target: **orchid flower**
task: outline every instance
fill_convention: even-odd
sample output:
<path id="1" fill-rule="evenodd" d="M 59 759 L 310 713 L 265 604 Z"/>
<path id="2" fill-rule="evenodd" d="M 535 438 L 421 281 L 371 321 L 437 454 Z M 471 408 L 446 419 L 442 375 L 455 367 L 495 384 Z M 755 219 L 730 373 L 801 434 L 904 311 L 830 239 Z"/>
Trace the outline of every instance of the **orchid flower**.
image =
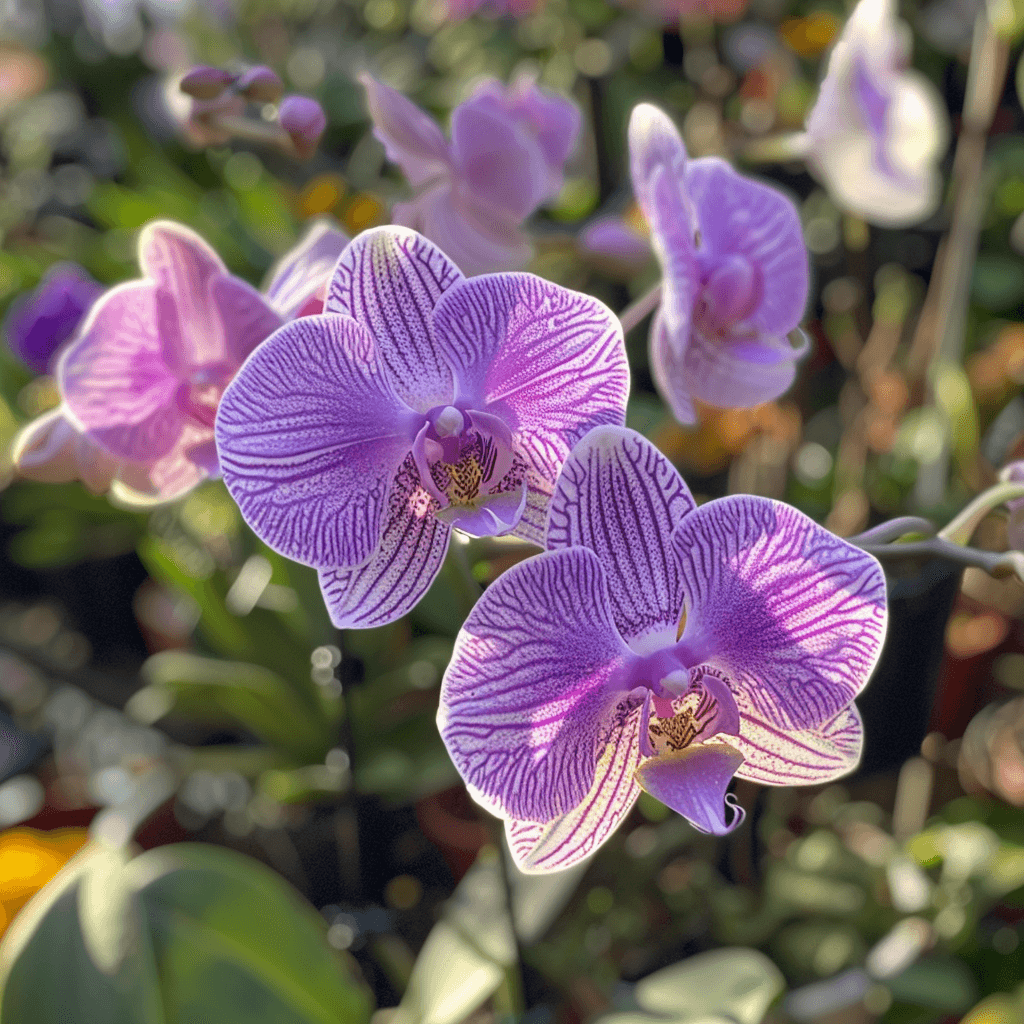
<path id="1" fill-rule="evenodd" d="M 114 487 L 125 501 L 137 504 L 175 499 L 218 470 L 213 435 L 213 418 L 223 389 L 252 349 L 285 321 L 322 310 L 327 280 L 348 237 L 325 221 L 315 224 L 301 243 L 275 266 L 265 295 L 231 274 L 211 248 L 191 230 L 170 221 L 156 221 L 140 234 L 139 251 L 144 278 L 113 288 L 96 302 L 74 341 L 66 348 L 56 372 L 64 403 L 25 426 L 14 441 L 13 458 L 21 476 L 45 482 L 81 480 L 97 494 Z"/>
<path id="2" fill-rule="evenodd" d="M 300 319 L 280 329 L 253 353 L 222 397 L 215 431 L 225 482 L 249 525 L 266 544 L 289 558 L 316 567 L 332 619 L 338 627 L 374 627 L 395 620 L 416 605 L 441 567 L 453 528 L 478 536 L 512 533 L 539 544 L 555 479 L 573 444 L 596 424 L 624 422 L 628 369 L 620 324 L 602 302 L 527 274 L 495 274 L 467 280 L 451 260 L 425 238 L 405 228 L 385 227 L 363 232 L 344 250 L 331 281 L 323 315 Z"/>
<path id="3" fill-rule="evenodd" d="M 504 821 L 511 851 L 524 872 L 563 870 L 594 852 L 622 822 L 643 789 L 707 832 L 722 835 L 738 825 L 743 813 L 725 793 L 733 776 L 769 785 L 819 784 L 846 774 L 858 764 L 863 730 L 853 700 L 869 679 L 883 644 L 887 619 L 885 583 L 879 562 L 781 502 L 747 495 L 722 498 L 697 508 L 681 476 L 650 442 L 629 429 L 607 426 L 592 430 L 574 449 L 558 477 L 547 523 L 546 551 L 512 567 L 486 590 L 464 623 L 442 683 L 438 721 L 443 740 L 472 797 Z"/>
<path id="4" fill-rule="evenodd" d="M 92 279 L 84 269 L 74 263 L 59 263 L 47 271 L 37 288 L 29 295 L 15 301 L 6 319 L 4 329 L 9 347 L 30 369 L 39 374 L 46 373 L 58 349 L 72 336 L 92 304 L 104 290 L 102 285 Z"/>
<path id="5" fill-rule="evenodd" d="M 897 18 L 894 0 L 859 0 L 833 49 L 817 100 L 808 117 L 803 142 L 809 169 L 824 183 L 838 205 L 878 225 L 890 227 L 906 226 L 923 220 L 936 210 L 941 194 L 941 177 L 937 168 L 949 136 L 948 118 L 944 104 L 927 77 L 907 67 L 909 32 Z"/>
<path id="6" fill-rule="evenodd" d="M 376 136 L 384 145 L 389 159 L 398 164 L 417 195 L 409 202 L 396 204 L 391 214 L 394 222 L 417 229 L 440 247 L 467 274 L 520 269 L 531 259 L 532 245 L 521 229 L 522 222 L 561 189 L 564 166 L 581 130 L 581 112 L 571 100 L 541 90 L 526 76 L 507 88 L 492 79 L 481 84 L 470 98 L 452 112 L 450 144 L 436 123 L 404 96 L 367 75 L 361 75 Z"/>
<path id="7" fill-rule="evenodd" d="M 792 345 L 788 336 L 799 325 L 808 295 L 808 259 L 798 215 L 792 203 L 776 189 L 742 176 L 717 157 L 689 160 L 682 140 L 672 121 L 654 105 L 642 104 L 634 109 L 629 126 L 631 172 L 636 198 L 650 226 L 654 247 L 663 268 L 662 301 L 651 327 L 651 364 L 656 384 L 678 420 L 687 424 L 695 421 L 693 398 L 718 407 L 749 407 L 775 399 L 789 388 L 795 377 L 795 365 L 806 349 Z"/>

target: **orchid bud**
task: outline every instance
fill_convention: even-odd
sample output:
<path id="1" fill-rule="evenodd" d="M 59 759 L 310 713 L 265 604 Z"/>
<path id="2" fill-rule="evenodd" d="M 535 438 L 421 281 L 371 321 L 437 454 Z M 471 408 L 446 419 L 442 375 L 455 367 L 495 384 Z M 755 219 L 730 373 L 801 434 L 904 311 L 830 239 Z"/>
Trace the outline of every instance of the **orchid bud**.
<path id="1" fill-rule="evenodd" d="M 290 136 L 298 154 L 304 160 L 312 156 L 326 128 L 327 120 L 322 107 L 318 102 L 308 97 L 291 94 L 283 99 L 279 108 L 279 122 L 282 129 Z"/>
<path id="2" fill-rule="evenodd" d="M 181 91 L 198 100 L 210 100 L 215 99 L 222 95 L 226 88 L 235 81 L 235 76 L 223 69 L 200 65 L 185 74 L 180 83 L 179 87 Z"/>
<path id="3" fill-rule="evenodd" d="M 258 66 L 248 70 L 239 77 L 236 84 L 237 91 L 248 99 L 260 103 L 275 103 L 281 98 L 283 91 L 283 84 L 279 76 L 271 68 L 264 66 Z"/>

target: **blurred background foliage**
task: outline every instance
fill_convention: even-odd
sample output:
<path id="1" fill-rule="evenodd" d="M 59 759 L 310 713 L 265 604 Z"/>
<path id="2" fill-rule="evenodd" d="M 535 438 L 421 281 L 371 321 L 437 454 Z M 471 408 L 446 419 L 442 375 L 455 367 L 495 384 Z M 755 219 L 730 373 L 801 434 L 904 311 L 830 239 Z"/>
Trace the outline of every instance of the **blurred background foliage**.
<path id="1" fill-rule="evenodd" d="M 404 1024 L 682 1021 L 985 1022 L 1024 1020 L 1024 813 L 962 792 L 955 773 L 959 736 L 981 706 L 1024 688 L 1024 586 L 910 563 L 892 581 L 893 626 L 884 662 L 863 703 L 869 743 L 863 772 L 825 790 L 769 790 L 738 784 L 750 823 L 723 840 L 710 839 L 647 798 L 592 863 L 554 878 L 521 877 L 503 857 L 496 823 L 474 809 L 434 727 L 438 685 L 473 594 L 525 553 L 498 539 L 461 542 L 428 596 L 408 619 L 382 629 L 339 634 L 330 626 L 312 571 L 283 560 L 251 535 L 219 482 L 152 513 L 124 510 L 78 486 L 15 481 L 8 461 L 0 468 L 0 928 L 0 1019 L 6 1024 L 62 1022 L 365 1022 Z M 438 0 L 5 0 L 0 12 L 0 307 L 33 287 L 54 262 L 75 260 L 106 285 L 135 277 L 134 233 L 152 217 L 174 217 L 201 232 L 235 272 L 256 284 L 312 217 L 332 215 L 352 234 L 381 222 L 408 190 L 370 131 L 356 74 L 369 69 L 442 120 L 482 76 L 528 73 L 581 104 L 586 126 L 560 195 L 534 221 L 536 273 L 599 296 L 618 311 L 656 281 L 656 265 L 625 266 L 580 244 L 578 234 L 599 213 L 637 217 L 628 185 L 624 126 L 635 102 L 654 99 L 680 123 L 691 154 L 741 157 L 750 142 L 803 126 L 828 48 L 849 12 L 839 0 L 755 0 L 724 22 L 601 0 L 549 0 L 522 18 L 449 20 Z M 751 411 L 703 410 L 696 429 L 678 427 L 655 394 L 647 364 L 645 323 L 627 338 L 635 380 L 628 421 L 674 459 L 701 500 L 741 490 L 786 499 L 844 536 L 907 510 L 947 519 L 1024 447 L 1024 121 L 1021 71 L 999 93 L 979 184 L 980 224 L 959 361 L 934 363 L 921 314 L 949 207 L 909 230 L 881 230 L 839 210 L 797 163 L 761 169 L 798 202 L 814 267 L 807 327 L 815 344 L 789 396 Z M 256 147 L 191 148 L 176 117 L 173 76 L 193 63 L 227 64 L 269 63 L 293 89 L 318 97 L 330 122 L 318 152 L 304 164 Z M 914 31 L 914 58 L 958 116 L 979 3 L 931 0 L 902 7 Z M 26 420 L 56 403 L 55 387 L 0 348 L 0 448 Z M 991 4 L 991 16 L 1015 44 L 1017 4 Z M 1005 547 L 1005 520 L 990 516 L 974 542 Z"/>

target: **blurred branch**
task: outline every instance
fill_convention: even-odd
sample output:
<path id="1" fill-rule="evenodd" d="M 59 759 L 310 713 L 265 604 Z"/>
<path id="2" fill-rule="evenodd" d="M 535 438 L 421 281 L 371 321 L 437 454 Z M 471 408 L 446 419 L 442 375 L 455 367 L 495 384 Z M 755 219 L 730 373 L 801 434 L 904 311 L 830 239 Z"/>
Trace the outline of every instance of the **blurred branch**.
<path id="1" fill-rule="evenodd" d="M 660 281 L 655 286 L 627 306 L 619 315 L 624 334 L 627 334 L 657 308 L 661 298 L 662 285 Z"/>
<path id="2" fill-rule="evenodd" d="M 939 535 L 920 541 L 879 545 L 867 543 L 855 545 L 884 562 L 897 560 L 938 558 L 964 566 L 979 568 L 999 579 L 1015 574 L 1024 582 L 1024 554 L 1016 551 L 994 552 L 958 545 Z"/>

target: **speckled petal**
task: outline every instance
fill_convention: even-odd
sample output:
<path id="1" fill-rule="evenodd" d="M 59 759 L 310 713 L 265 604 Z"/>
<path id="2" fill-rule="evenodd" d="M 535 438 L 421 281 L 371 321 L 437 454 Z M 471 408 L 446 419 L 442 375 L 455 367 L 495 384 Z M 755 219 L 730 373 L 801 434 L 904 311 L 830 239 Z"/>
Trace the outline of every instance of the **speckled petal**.
<path id="1" fill-rule="evenodd" d="M 636 701 L 617 687 L 617 678 L 632 655 L 618 635 L 611 618 L 605 575 L 597 556 L 584 548 L 542 553 L 511 568 L 486 590 L 461 629 L 442 686 L 438 719 L 441 735 L 473 798 L 500 817 L 545 823 L 574 809 L 594 785 L 599 757 L 623 726 Z"/>
<path id="2" fill-rule="evenodd" d="M 864 687 L 877 661 L 886 632 L 887 612 L 884 573 L 875 558 L 835 536 L 797 510 L 771 499 L 734 495 L 705 504 L 685 518 L 672 537 L 679 557 L 686 597 L 687 620 L 681 640 L 695 661 L 707 661 L 724 671 L 734 688 L 763 720 L 785 730 L 814 728 L 836 717 Z"/>
<path id="3" fill-rule="evenodd" d="M 225 481 L 250 527 L 271 547 L 290 558 L 322 568 L 349 567 L 363 563 L 379 545 L 388 492 L 396 471 L 411 448 L 410 412 L 395 395 L 380 365 L 373 336 L 349 318 L 329 314 L 301 318 L 284 326 L 253 353 L 224 393 L 217 416 L 216 439 Z"/>

